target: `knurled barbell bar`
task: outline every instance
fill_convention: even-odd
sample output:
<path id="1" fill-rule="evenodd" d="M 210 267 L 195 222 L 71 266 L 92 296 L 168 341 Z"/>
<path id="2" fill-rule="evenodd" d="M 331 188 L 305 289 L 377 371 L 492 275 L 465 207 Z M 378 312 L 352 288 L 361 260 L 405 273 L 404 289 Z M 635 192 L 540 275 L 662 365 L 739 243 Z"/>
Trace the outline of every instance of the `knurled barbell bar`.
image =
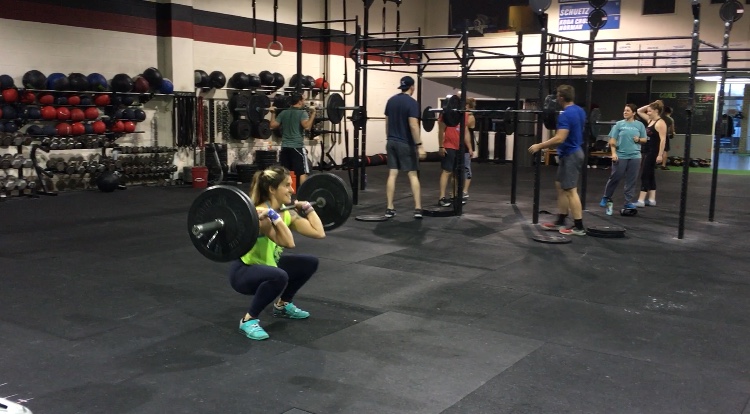
<path id="1" fill-rule="evenodd" d="M 434 114 L 442 113 L 442 120 L 445 125 L 451 127 L 455 127 L 460 123 L 464 113 L 482 113 L 503 115 L 506 126 L 506 132 L 512 133 L 514 129 L 515 117 L 515 113 L 526 113 L 541 114 L 546 128 L 555 130 L 560 109 L 556 101 L 555 95 L 548 95 L 545 99 L 543 110 L 517 110 L 509 108 L 505 110 L 462 109 L 460 106 L 461 101 L 458 96 L 454 95 L 447 99 L 443 108 L 438 108 L 426 107 L 422 114 L 422 122 L 424 130 L 429 132 L 434 128 L 434 124 L 438 119 Z"/>
<path id="2" fill-rule="evenodd" d="M 204 190 L 191 205 L 188 215 L 187 228 L 192 242 L 198 251 L 208 259 L 219 262 L 226 262 L 240 258 L 252 249 L 259 235 L 259 218 L 253 202 L 247 194 L 233 186 L 217 185 Z M 340 177 L 330 173 L 317 173 L 311 175 L 299 188 L 297 194 L 299 200 L 306 200 L 316 205 L 316 212 L 326 230 L 332 230 L 345 223 L 351 212 L 353 205 L 351 187 Z M 280 210 L 289 210 L 294 206 L 283 206 Z"/>
<path id="3" fill-rule="evenodd" d="M 340 124 L 346 114 L 347 110 L 352 112 L 350 119 L 355 128 L 362 128 L 367 119 L 366 111 L 364 107 L 360 106 L 346 106 L 343 96 L 338 93 L 332 93 L 329 96 L 325 106 L 317 109 L 324 110 L 327 116 L 327 120 L 336 125 Z M 248 119 L 255 124 L 259 123 L 263 119 L 270 108 L 270 99 L 264 95 L 252 95 L 248 104 L 247 111 Z M 286 109 L 289 105 L 279 106 L 284 100 L 280 98 L 274 98 L 274 107 L 281 109 Z"/>

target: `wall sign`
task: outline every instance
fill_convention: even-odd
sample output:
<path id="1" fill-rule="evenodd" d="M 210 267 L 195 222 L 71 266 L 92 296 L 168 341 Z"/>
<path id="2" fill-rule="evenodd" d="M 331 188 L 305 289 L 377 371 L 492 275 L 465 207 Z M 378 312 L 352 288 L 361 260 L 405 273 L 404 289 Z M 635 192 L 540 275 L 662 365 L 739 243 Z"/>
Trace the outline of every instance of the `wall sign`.
<path id="1" fill-rule="evenodd" d="M 587 31 L 591 29 L 588 23 L 588 15 L 593 10 L 588 1 L 567 1 L 559 0 L 559 22 L 558 31 L 562 32 L 567 31 Z M 619 29 L 620 25 L 621 9 L 620 5 L 621 1 L 610 1 L 602 8 L 607 14 L 607 23 L 601 30 Z"/>

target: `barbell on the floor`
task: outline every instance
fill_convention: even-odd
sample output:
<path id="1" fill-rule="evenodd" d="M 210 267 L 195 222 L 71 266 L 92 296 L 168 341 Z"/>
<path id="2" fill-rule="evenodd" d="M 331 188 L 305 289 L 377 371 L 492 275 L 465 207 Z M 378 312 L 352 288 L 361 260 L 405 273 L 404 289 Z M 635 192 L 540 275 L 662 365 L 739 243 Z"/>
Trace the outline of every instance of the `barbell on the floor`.
<path id="1" fill-rule="evenodd" d="M 188 215 L 187 225 L 189 234 L 193 244 L 200 253 L 212 261 L 226 262 L 240 258 L 252 249 L 259 235 L 259 218 L 253 202 L 247 194 L 234 186 L 218 185 L 204 190 L 191 205 Z M 332 230 L 344 224 L 350 215 L 353 205 L 351 188 L 342 178 L 334 174 L 322 172 L 310 175 L 297 191 L 297 199 L 314 203 L 316 212 L 326 230 Z M 294 206 L 284 206 L 280 210 L 288 210 Z"/>

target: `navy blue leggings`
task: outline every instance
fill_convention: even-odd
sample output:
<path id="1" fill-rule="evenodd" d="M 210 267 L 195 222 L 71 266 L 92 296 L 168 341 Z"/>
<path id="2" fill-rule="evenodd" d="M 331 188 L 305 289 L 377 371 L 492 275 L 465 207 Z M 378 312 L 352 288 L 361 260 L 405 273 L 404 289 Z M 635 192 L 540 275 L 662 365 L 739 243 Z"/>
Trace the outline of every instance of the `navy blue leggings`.
<path id="1" fill-rule="evenodd" d="M 319 261 L 316 257 L 309 255 L 286 254 L 281 256 L 277 267 L 257 264 L 248 266 L 240 260 L 234 261 L 230 268 L 230 283 L 233 289 L 239 293 L 246 295 L 254 295 L 248 312 L 253 318 L 258 318 L 261 312 L 278 297 L 284 302 L 291 302 L 295 294 L 310 278 L 318 269 Z"/>

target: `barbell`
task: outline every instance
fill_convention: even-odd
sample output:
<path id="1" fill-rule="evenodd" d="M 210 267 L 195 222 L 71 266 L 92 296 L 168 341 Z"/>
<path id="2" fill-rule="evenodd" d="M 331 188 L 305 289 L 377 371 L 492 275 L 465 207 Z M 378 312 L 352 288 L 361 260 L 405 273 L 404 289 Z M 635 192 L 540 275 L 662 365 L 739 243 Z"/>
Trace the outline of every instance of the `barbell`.
<path id="1" fill-rule="evenodd" d="M 541 114 L 543 123 L 546 128 L 552 130 L 557 128 L 557 120 L 561 109 L 556 100 L 556 95 L 551 94 L 546 96 L 544 102 L 542 110 L 517 110 L 509 108 L 505 110 L 460 109 L 460 98 L 455 95 L 451 96 L 445 103 L 443 108 L 433 108 L 429 106 L 425 108 L 422 114 L 422 124 L 425 131 L 430 132 L 434 128 L 435 122 L 439 119 L 434 115 L 442 113 L 444 124 L 449 127 L 459 126 L 463 113 L 474 113 L 493 114 L 503 118 L 505 125 L 505 132 L 509 135 L 515 133 L 515 125 L 518 121 L 515 114 L 524 113 Z M 608 122 L 601 122 L 601 111 L 597 108 L 593 108 L 590 113 L 587 120 L 587 126 L 592 137 L 598 136 L 599 130 L 599 125 L 611 125 L 614 123 Z"/>
<path id="2" fill-rule="evenodd" d="M 251 250 L 259 236 L 259 218 L 254 204 L 248 195 L 235 186 L 217 185 L 204 190 L 193 202 L 188 212 L 187 227 L 192 243 L 199 252 L 208 259 L 219 262 L 226 262 L 238 259 Z M 342 178 L 331 173 L 322 173 L 311 174 L 297 191 L 298 199 L 307 201 L 313 204 L 325 230 L 332 230 L 344 224 L 351 213 L 353 205 L 351 188 Z M 293 206 L 282 206 L 281 211 L 292 209 Z"/>
<path id="3" fill-rule="evenodd" d="M 515 114 L 520 113 L 542 114 L 544 124 L 547 129 L 555 129 L 557 124 L 557 117 L 561 109 L 557 103 L 555 95 L 548 95 L 544 100 L 543 110 L 517 110 L 509 108 L 501 110 L 462 109 L 460 106 L 461 101 L 458 96 L 454 95 L 447 99 L 442 108 L 433 108 L 429 106 L 425 108 L 422 114 L 422 120 L 423 128 L 428 132 L 433 130 L 435 122 L 439 120 L 434 114 L 442 114 L 442 122 L 449 127 L 454 127 L 459 125 L 464 113 L 474 113 L 495 114 L 503 117 L 506 125 L 506 133 L 513 133 L 516 121 Z"/>
<path id="4" fill-rule="evenodd" d="M 346 106 L 344 99 L 340 93 L 331 93 L 327 101 L 325 107 L 317 108 L 326 111 L 327 118 L 332 124 L 337 125 L 343 120 L 347 110 L 353 111 L 350 118 L 355 128 L 363 128 L 367 118 L 365 107 L 359 106 Z M 283 95 L 276 95 L 274 98 L 274 106 L 278 109 L 286 109 L 290 107 L 288 97 Z M 264 109 L 267 110 L 268 108 L 259 107 L 258 110 Z M 280 111 L 277 110 L 277 116 Z"/>

